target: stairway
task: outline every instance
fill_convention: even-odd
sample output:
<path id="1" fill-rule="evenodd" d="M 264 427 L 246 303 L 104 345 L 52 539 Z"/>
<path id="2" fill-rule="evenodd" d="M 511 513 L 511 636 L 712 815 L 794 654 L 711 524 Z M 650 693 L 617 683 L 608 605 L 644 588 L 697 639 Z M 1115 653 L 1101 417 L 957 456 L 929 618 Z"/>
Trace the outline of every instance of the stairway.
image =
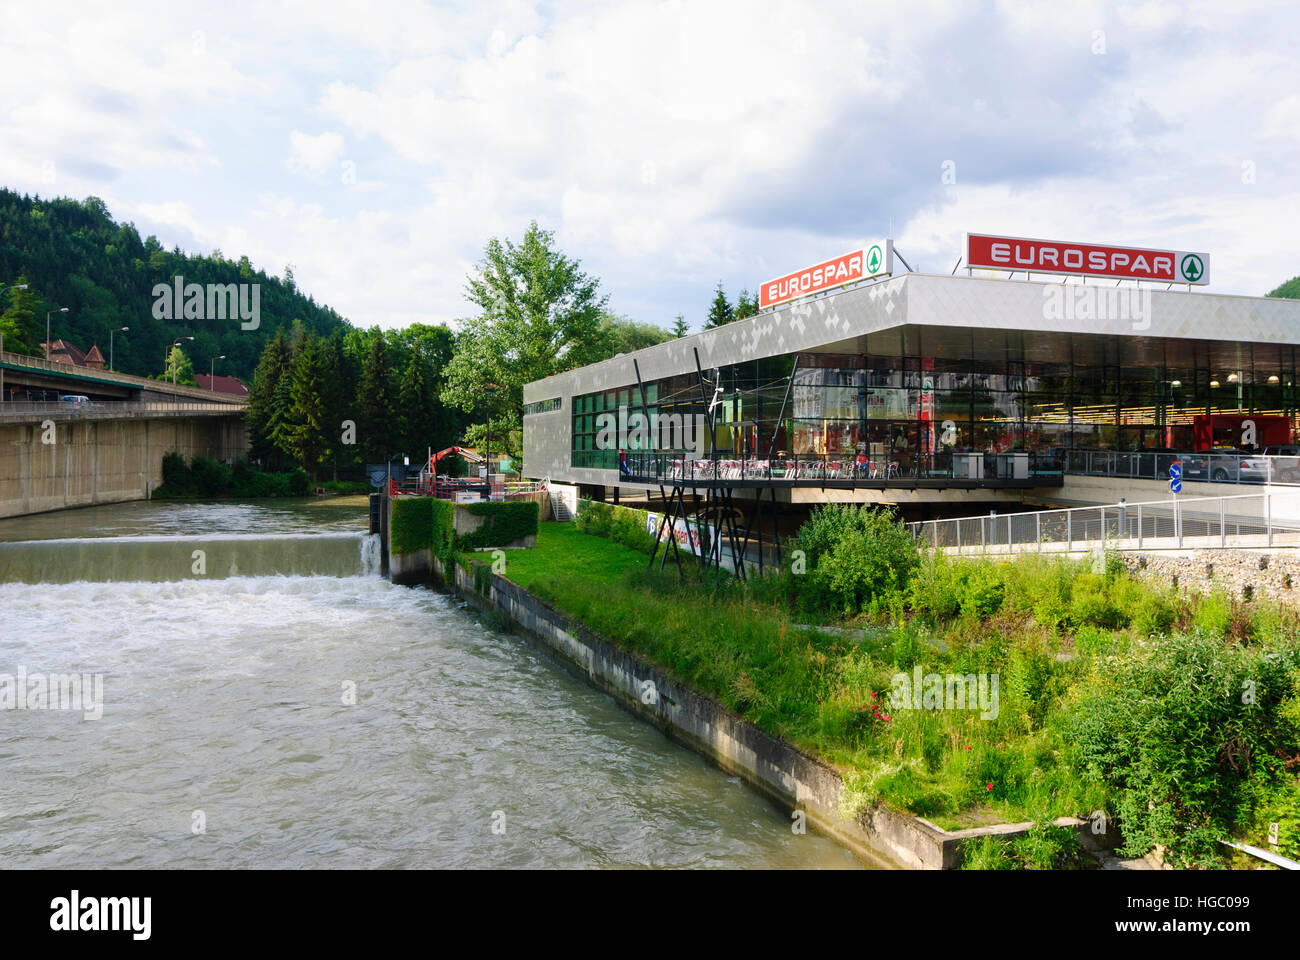
<path id="1" fill-rule="evenodd" d="M 572 521 L 573 517 L 568 507 L 562 494 L 558 491 L 554 490 L 550 490 L 549 495 L 552 512 L 552 517 L 553 521 L 566 522 Z"/>

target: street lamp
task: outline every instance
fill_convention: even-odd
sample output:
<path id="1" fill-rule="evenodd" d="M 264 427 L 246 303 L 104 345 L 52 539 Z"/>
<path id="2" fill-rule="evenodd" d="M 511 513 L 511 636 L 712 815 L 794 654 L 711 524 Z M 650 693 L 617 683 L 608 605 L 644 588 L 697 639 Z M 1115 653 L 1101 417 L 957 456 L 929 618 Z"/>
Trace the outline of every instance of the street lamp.
<path id="1" fill-rule="evenodd" d="M 192 336 L 185 336 L 177 339 L 170 345 L 165 355 L 165 359 L 164 370 L 170 359 L 170 351 L 182 342 L 186 340 L 192 341 L 196 338 Z M 177 370 L 178 364 L 173 365 L 173 385 L 177 384 Z"/>
<path id="2" fill-rule="evenodd" d="M 483 394 L 488 398 L 489 404 L 486 411 L 485 426 L 485 467 L 489 484 L 491 483 L 490 475 L 491 471 L 490 448 L 490 415 L 491 411 L 490 404 L 490 400 L 500 388 L 498 384 L 491 382 L 484 383 Z"/>
<path id="3" fill-rule="evenodd" d="M 215 359 L 225 359 L 227 355 L 219 355 L 219 356 L 212 358 L 210 362 L 210 389 L 215 392 L 214 372 Z"/>
<path id="4" fill-rule="evenodd" d="M 46 349 L 46 354 L 45 358 L 48 362 L 50 358 L 51 341 L 50 343 L 50 316 L 55 312 L 65 313 L 69 312 L 69 307 L 62 307 L 47 312 L 47 333 L 45 345 Z"/>
<path id="5" fill-rule="evenodd" d="M 113 339 L 115 332 L 124 332 L 129 331 L 128 325 L 121 328 L 114 328 L 110 330 L 110 371 L 114 370 L 113 357 Z"/>

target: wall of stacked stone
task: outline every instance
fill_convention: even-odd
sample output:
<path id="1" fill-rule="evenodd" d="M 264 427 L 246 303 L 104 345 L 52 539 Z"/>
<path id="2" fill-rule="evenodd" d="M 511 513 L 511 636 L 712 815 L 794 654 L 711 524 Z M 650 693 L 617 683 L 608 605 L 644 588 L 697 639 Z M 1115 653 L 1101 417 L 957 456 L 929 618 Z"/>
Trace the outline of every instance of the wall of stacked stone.
<path id="1" fill-rule="evenodd" d="M 1124 552 L 1122 556 L 1127 569 L 1139 578 L 1167 585 L 1176 585 L 1180 592 L 1207 595 L 1217 590 L 1236 599 L 1267 598 L 1300 605 L 1300 552 L 1282 551 L 1266 553 L 1259 551 L 1207 550 L 1185 555 L 1174 555 L 1158 552 Z"/>

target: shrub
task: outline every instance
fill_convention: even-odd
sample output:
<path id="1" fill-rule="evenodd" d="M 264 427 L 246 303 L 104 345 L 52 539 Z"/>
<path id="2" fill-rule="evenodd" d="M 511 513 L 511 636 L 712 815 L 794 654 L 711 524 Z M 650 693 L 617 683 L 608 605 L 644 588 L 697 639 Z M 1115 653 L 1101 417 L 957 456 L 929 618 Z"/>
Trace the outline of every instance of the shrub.
<path id="1" fill-rule="evenodd" d="M 898 521 L 892 509 L 865 509 L 847 505 L 833 504 L 818 508 L 800 529 L 797 544 L 806 554 L 811 580 L 820 594 L 846 615 L 852 615 L 867 607 L 878 610 L 905 595 L 913 573 L 920 562 L 917 546 L 913 537 Z"/>
<path id="2" fill-rule="evenodd" d="M 540 506 L 536 501 L 508 501 L 502 502 L 486 501 L 484 502 L 458 505 L 457 509 L 462 509 L 473 515 L 484 518 L 482 525 L 472 532 L 456 538 L 456 548 L 465 550 L 508 545 L 527 536 L 535 536 L 538 529 Z"/>
<path id="3" fill-rule="evenodd" d="M 1059 869 L 1075 865 L 1079 858 L 1079 847 L 1077 835 L 1069 827 L 1057 826 L 1048 821 L 1041 821 L 1033 824 L 1026 833 L 1012 842 L 1012 849 L 1027 869 L 1043 870 L 1050 869 Z"/>
<path id="4" fill-rule="evenodd" d="M 1005 589 L 1004 584 L 991 564 L 987 563 L 979 563 L 968 568 L 965 578 L 959 602 L 961 612 L 964 616 L 979 620 L 987 618 L 998 612 L 1002 605 Z"/>
<path id="5" fill-rule="evenodd" d="M 399 497 L 391 501 L 392 509 L 389 534 L 392 553 L 400 555 L 408 554 L 418 550 L 430 547 L 433 528 L 432 515 L 432 499 L 427 497 Z"/>
<path id="6" fill-rule="evenodd" d="M 986 834 L 965 843 L 962 849 L 962 870 L 1017 870 L 1017 865 L 1011 854 L 1011 844 L 1006 840 L 996 835 Z"/>
<path id="7" fill-rule="evenodd" d="M 1194 629 L 1199 630 L 1210 636 L 1222 639 L 1227 635 L 1232 618 L 1232 608 L 1227 598 L 1221 593 L 1216 591 L 1207 597 L 1201 598 L 1194 611 L 1192 625 Z"/>
<path id="8" fill-rule="evenodd" d="M 453 557 L 455 537 L 454 526 L 454 517 L 455 505 L 450 501 L 435 499 L 430 501 L 430 520 L 429 543 L 434 556 L 445 563 Z"/>
<path id="9" fill-rule="evenodd" d="M 908 602 L 911 608 L 933 624 L 953 616 L 960 610 L 963 582 L 961 566 L 938 550 L 923 553 L 908 590 Z"/>
<path id="10" fill-rule="evenodd" d="M 232 468 L 218 461 L 196 456 L 191 462 L 190 472 L 193 479 L 193 485 L 199 497 L 214 498 L 229 491 L 232 479 Z"/>
<path id="11" fill-rule="evenodd" d="M 1177 617 L 1177 612 L 1170 599 L 1149 591 L 1137 603 L 1133 611 L 1132 626 L 1141 636 L 1154 637 L 1166 635 L 1171 631 Z"/>
<path id="12" fill-rule="evenodd" d="M 647 521 L 648 512 L 594 501 L 584 500 L 579 502 L 579 509 L 575 522 L 576 528 L 585 533 L 610 539 L 639 552 L 649 555 L 655 550 L 655 534 L 649 532 Z"/>
<path id="13" fill-rule="evenodd" d="M 1175 636 L 1135 650 L 1113 662 L 1107 683 L 1087 690 L 1062 717 L 1063 739 L 1083 780 L 1104 784 L 1113 799 L 1112 810 L 1122 823 L 1127 855 L 1139 856 L 1161 843 L 1186 865 L 1213 863 L 1222 853 L 1218 845 L 1269 771 L 1300 751 L 1296 726 L 1289 722 L 1284 704 L 1298 668 L 1296 651 L 1265 653 L 1197 632 L 1189 636 Z"/>
<path id="14" fill-rule="evenodd" d="M 1129 614 L 1122 608 L 1114 580 L 1098 574 L 1087 573 L 1078 575 L 1073 585 L 1068 619 L 1077 627 L 1091 624 L 1106 629 L 1115 630 L 1128 626 Z"/>

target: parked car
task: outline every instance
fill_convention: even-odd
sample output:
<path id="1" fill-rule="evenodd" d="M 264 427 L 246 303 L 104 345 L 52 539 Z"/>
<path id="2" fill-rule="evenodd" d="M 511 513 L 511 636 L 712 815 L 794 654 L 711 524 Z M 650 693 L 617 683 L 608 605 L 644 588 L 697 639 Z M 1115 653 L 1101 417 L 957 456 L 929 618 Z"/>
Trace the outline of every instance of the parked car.
<path id="1" fill-rule="evenodd" d="M 1276 481 L 1293 483 L 1300 482 L 1300 445 L 1271 445 L 1264 448 L 1263 455 L 1271 458 L 1272 474 L 1272 479 Z"/>
<path id="2" fill-rule="evenodd" d="M 1248 456 L 1245 452 L 1231 448 L 1216 448 L 1212 450 L 1184 454 L 1181 458 L 1183 478 L 1187 480 L 1206 480 L 1218 482 L 1236 482 L 1241 479 L 1242 465 Z M 1258 461 L 1262 470 L 1264 461 Z M 1255 469 L 1253 462 L 1250 469 Z"/>
<path id="3" fill-rule="evenodd" d="M 58 402 L 63 406 L 77 409 L 85 408 L 90 406 L 90 401 L 88 397 L 83 395 L 61 395 Z"/>

